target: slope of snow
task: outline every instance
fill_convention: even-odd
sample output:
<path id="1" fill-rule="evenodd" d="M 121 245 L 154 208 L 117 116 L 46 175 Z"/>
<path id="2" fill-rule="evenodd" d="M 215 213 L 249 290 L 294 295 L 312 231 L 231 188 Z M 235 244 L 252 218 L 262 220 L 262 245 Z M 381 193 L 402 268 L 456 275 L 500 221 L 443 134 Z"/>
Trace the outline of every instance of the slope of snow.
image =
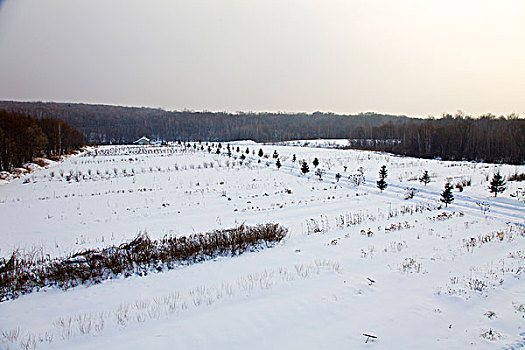
<path id="1" fill-rule="evenodd" d="M 509 196 L 524 184 L 509 182 L 507 190 L 496 198 L 488 192 L 488 181 L 498 169 L 504 176 L 525 171 L 525 167 L 403 158 L 381 153 L 253 144 L 232 142 L 232 157 L 227 157 L 224 143 L 220 155 L 197 149 L 184 150 L 178 146 L 160 147 L 101 147 L 0 186 L 0 218 L 4 226 L 0 237 L 0 256 L 8 257 L 15 248 L 27 253 L 63 256 L 80 250 L 121 243 L 146 230 L 152 238 L 209 231 L 242 223 L 252 224 L 277 222 L 289 228 L 289 236 L 278 247 L 231 258 L 222 258 L 143 277 L 109 280 L 97 285 L 79 287 L 64 291 L 51 288 L 0 304 L 0 344 L 8 349 L 35 345 L 38 349 L 222 348 L 226 349 L 309 348 L 490 348 L 525 346 L 525 286 L 522 281 L 525 262 L 525 202 Z M 455 200 L 448 208 L 440 207 L 439 196 L 446 181 L 455 183 L 471 181 L 461 192 L 454 190 Z M 381 165 L 388 168 L 388 188 L 382 193 L 374 186 Z M 348 177 L 357 174 L 361 167 L 367 181 L 357 187 Z M 314 174 L 313 157 L 317 157 L 324 172 L 321 180 Z M 427 169 L 433 179 L 426 187 L 416 179 Z M 299 170 L 301 159 L 309 162 L 311 172 L 303 176 Z M 283 165 L 277 170 L 272 154 L 276 150 Z M 415 190 L 414 199 L 404 200 L 407 187 Z M 251 152 L 242 163 L 236 150 Z M 259 148 L 268 156 L 260 159 L 257 155 Z M 365 333 L 377 336 L 366 343 Z M 338 183 L 336 173 L 343 175 Z"/>

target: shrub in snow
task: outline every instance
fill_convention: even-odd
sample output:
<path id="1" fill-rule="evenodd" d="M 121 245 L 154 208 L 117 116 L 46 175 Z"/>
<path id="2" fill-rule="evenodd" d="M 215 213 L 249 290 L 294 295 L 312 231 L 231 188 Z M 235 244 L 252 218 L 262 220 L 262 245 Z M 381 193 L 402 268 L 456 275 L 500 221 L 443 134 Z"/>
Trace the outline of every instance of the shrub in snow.
<path id="1" fill-rule="evenodd" d="M 243 225 L 230 229 L 219 230 L 209 233 L 178 237 L 165 237 L 159 240 L 151 240 L 147 234 L 140 234 L 130 242 L 102 249 L 93 249 L 77 253 L 65 258 L 33 257 L 22 257 L 18 251 L 13 252 L 9 259 L 0 259 L 0 301 L 9 300 L 43 287 L 54 286 L 65 289 L 82 284 L 98 283 L 103 280 L 118 276 L 145 275 L 152 271 L 161 271 L 165 268 L 171 269 L 178 264 L 188 264 L 215 258 L 216 256 L 238 255 L 245 252 L 270 247 L 279 242 L 287 235 L 287 229 L 277 224 L 270 223 L 254 226 Z"/>
<path id="2" fill-rule="evenodd" d="M 525 173 L 518 173 L 516 170 L 516 172 L 508 177 L 508 181 L 525 181 Z"/>
<path id="3" fill-rule="evenodd" d="M 404 195 L 404 199 L 406 200 L 414 198 L 414 197 L 417 192 L 418 191 L 414 188 L 406 188 L 405 191 Z"/>
<path id="4" fill-rule="evenodd" d="M 319 177 L 319 180 L 322 180 L 322 175 L 323 177 L 324 171 L 322 169 L 318 168 L 319 169 L 316 169 L 315 175 Z"/>

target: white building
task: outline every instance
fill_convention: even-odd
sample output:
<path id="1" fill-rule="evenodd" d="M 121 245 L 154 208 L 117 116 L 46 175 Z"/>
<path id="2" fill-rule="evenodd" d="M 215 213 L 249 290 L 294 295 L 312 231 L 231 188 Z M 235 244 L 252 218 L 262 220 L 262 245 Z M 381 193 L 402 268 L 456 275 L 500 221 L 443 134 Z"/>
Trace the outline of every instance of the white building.
<path id="1" fill-rule="evenodd" d="M 149 139 L 145 137 L 141 137 L 141 138 L 135 141 L 134 142 L 135 145 L 147 145 L 151 144 L 150 140 Z"/>

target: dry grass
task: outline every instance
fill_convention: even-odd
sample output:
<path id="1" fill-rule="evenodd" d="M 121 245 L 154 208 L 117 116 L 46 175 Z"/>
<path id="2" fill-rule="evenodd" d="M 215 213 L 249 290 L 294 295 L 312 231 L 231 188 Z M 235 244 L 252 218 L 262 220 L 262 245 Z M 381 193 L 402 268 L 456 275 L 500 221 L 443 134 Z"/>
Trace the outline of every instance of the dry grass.
<path id="1" fill-rule="evenodd" d="M 159 272 L 183 264 L 189 264 L 212 259 L 218 256 L 233 256 L 271 246 L 281 241 L 287 235 L 287 229 L 277 224 L 268 223 L 255 226 L 241 225 L 232 229 L 218 230 L 213 232 L 179 237 L 165 237 L 159 240 L 153 240 L 145 233 L 139 235 L 131 241 L 117 246 L 112 246 L 102 249 L 93 249 L 80 252 L 66 257 L 52 259 L 42 253 L 22 256 L 19 251 L 14 251 L 9 259 L 0 259 L 0 301 L 10 300 L 44 287 L 54 286 L 65 289 L 83 284 L 88 285 L 119 276 L 144 275 L 155 271 Z"/>

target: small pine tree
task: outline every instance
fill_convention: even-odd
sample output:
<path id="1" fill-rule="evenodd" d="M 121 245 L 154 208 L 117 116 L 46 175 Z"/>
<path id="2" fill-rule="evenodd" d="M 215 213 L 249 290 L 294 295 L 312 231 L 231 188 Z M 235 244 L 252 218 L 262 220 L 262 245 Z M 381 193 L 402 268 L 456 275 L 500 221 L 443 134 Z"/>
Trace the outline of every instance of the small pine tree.
<path id="1" fill-rule="evenodd" d="M 282 165 L 279 158 L 278 158 L 276 162 L 276 166 L 279 170 Z"/>
<path id="2" fill-rule="evenodd" d="M 251 153 L 250 152 L 249 148 L 247 148 L 245 152 L 247 154 Z"/>
<path id="3" fill-rule="evenodd" d="M 381 192 L 387 188 L 388 186 L 388 185 L 385 180 L 386 179 L 380 178 L 376 183 L 378 188 L 382 191 Z"/>
<path id="4" fill-rule="evenodd" d="M 319 165 L 319 161 L 318 158 L 314 158 L 313 163 L 314 167 L 317 167 Z"/>
<path id="5" fill-rule="evenodd" d="M 303 161 L 301 168 L 301 172 L 304 174 L 308 173 L 309 171 L 309 167 L 307 163 L 305 162 L 307 161 Z"/>
<path id="6" fill-rule="evenodd" d="M 494 193 L 494 196 L 497 197 L 498 193 L 502 193 L 505 191 L 506 187 L 506 183 L 499 171 L 493 176 L 493 177 L 490 183 L 489 189 L 491 193 Z"/>
<path id="7" fill-rule="evenodd" d="M 441 195 L 440 201 L 446 204 L 446 207 L 448 207 L 448 204 L 452 203 L 454 200 L 454 196 L 452 192 L 452 185 L 449 185 L 451 184 L 447 182 L 445 185 L 445 188 Z"/>
<path id="8" fill-rule="evenodd" d="M 424 183 L 425 187 L 430 181 L 431 183 L 431 180 L 427 170 L 425 170 L 423 174 L 420 176 L 419 181 L 423 183 Z"/>
<path id="9" fill-rule="evenodd" d="M 379 179 L 377 182 L 377 186 L 381 191 L 381 192 L 388 187 L 388 185 L 385 180 L 385 179 L 388 175 L 388 173 L 385 165 L 384 165 L 380 168 L 379 173 Z"/>
<path id="10" fill-rule="evenodd" d="M 262 149 L 260 149 L 258 153 L 258 156 L 261 157 L 265 154 L 264 153 Z"/>
<path id="11" fill-rule="evenodd" d="M 388 177 L 388 173 L 387 170 L 386 165 L 383 165 L 380 169 L 379 173 L 379 177 L 383 179 L 386 179 L 384 178 Z"/>
<path id="12" fill-rule="evenodd" d="M 292 157 L 292 162 L 295 162 L 296 160 L 296 156 L 294 153 Z"/>

